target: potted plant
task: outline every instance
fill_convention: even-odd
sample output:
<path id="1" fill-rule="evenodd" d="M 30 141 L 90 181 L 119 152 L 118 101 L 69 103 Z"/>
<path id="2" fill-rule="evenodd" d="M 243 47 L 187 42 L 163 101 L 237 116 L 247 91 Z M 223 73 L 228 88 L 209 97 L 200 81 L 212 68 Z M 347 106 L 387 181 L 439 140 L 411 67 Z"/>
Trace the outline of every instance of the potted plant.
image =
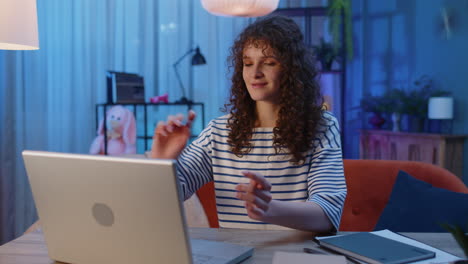
<path id="1" fill-rule="evenodd" d="M 316 45 L 312 47 L 317 60 L 319 60 L 321 64 L 322 70 L 323 71 L 331 71 L 332 69 L 333 62 L 334 62 L 338 55 L 337 51 L 333 47 L 332 43 L 326 42 L 322 37 L 319 45 Z"/>
<path id="2" fill-rule="evenodd" d="M 463 260 L 456 261 L 455 263 L 458 264 L 464 264 L 468 263 L 468 233 L 465 232 L 460 226 L 447 224 L 442 224 L 440 225 L 452 234 L 452 235 L 455 239 L 460 247 L 463 251 L 467 259 Z"/>
<path id="3" fill-rule="evenodd" d="M 414 82 L 415 88 L 407 92 L 405 97 L 403 99 L 403 106 L 402 113 L 408 115 L 409 130 L 413 132 L 419 132 L 423 131 L 425 120 L 427 120 L 428 106 L 428 102 L 430 97 L 441 96 L 446 96 L 450 94 L 449 92 L 437 89 L 434 88 L 432 80 L 427 75 L 423 75 Z"/>
<path id="4" fill-rule="evenodd" d="M 373 113 L 373 115 L 369 118 L 369 122 L 374 129 L 381 129 L 383 125 L 386 121 L 384 117 L 383 119 L 382 113 L 386 113 L 387 111 L 387 103 L 385 99 L 381 96 L 374 96 L 369 94 L 365 94 L 360 101 L 360 105 L 361 109 L 365 112 Z"/>
<path id="5" fill-rule="evenodd" d="M 404 91 L 400 89 L 394 88 L 393 89 L 389 89 L 382 95 L 378 96 L 374 96 L 367 94 L 361 98 L 360 105 L 361 109 L 365 112 L 370 112 L 374 113 L 373 117 L 369 121 L 373 126 L 375 128 L 381 128 L 372 123 L 379 123 L 380 119 L 386 120 L 381 114 L 388 114 L 392 116 L 393 126 L 393 131 L 399 131 L 399 126 L 400 116 L 404 110 L 404 106 L 403 102 L 406 95 Z"/>
<path id="6" fill-rule="evenodd" d="M 391 114 L 392 124 L 392 131 L 396 132 L 400 131 L 400 124 L 401 116 L 404 111 L 404 105 L 403 103 L 406 97 L 406 93 L 402 89 L 394 88 L 386 91 L 383 96 L 385 102 L 386 108 L 386 112 L 390 114 Z"/>
<path id="7" fill-rule="evenodd" d="M 351 0 L 329 0 L 328 3 L 327 10 L 329 18 L 329 31 L 333 38 L 333 46 L 336 52 L 337 52 L 343 49 L 341 46 L 341 28 L 343 22 L 344 24 L 344 39 L 345 49 L 348 59 L 352 59 L 353 55 L 352 23 L 351 18 Z"/>

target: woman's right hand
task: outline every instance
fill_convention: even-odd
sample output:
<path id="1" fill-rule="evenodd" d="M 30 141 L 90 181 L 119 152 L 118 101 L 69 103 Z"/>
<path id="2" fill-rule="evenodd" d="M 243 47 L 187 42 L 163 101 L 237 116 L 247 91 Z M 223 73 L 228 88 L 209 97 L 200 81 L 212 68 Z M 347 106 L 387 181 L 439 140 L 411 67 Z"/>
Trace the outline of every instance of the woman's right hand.
<path id="1" fill-rule="evenodd" d="M 190 110 L 188 114 L 187 122 L 184 124 L 182 123 L 184 118 L 182 114 L 175 116 L 169 116 L 167 122 L 161 121 L 157 124 L 153 137 L 153 140 L 151 152 L 151 158 L 170 159 L 176 159 L 184 149 L 189 138 L 191 134 L 190 128 L 193 121 L 196 115 L 194 111 Z"/>

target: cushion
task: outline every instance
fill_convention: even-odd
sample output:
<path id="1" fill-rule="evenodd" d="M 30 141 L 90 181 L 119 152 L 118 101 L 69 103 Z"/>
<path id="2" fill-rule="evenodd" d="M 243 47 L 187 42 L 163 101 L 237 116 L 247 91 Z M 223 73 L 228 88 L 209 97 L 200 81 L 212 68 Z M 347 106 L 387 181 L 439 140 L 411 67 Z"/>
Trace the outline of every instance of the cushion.
<path id="1" fill-rule="evenodd" d="M 390 198 L 375 227 L 376 230 L 388 229 L 395 232 L 448 232 L 439 224 L 445 224 L 458 225 L 464 229 L 468 223 L 468 194 L 453 192 L 445 189 L 434 187 L 428 183 L 415 178 L 403 171 L 399 171 L 398 175 L 392 190 Z"/>

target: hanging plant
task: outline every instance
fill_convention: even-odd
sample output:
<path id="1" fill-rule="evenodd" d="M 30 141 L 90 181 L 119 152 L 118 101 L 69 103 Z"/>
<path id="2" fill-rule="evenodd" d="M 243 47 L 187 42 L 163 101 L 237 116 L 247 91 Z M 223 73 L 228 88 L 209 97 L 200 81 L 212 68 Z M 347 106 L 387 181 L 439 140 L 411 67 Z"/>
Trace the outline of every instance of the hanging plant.
<path id="1" fill-rule="evenodd" d="M 351 0 L 329 0 L 327 10 L 329 18 L 329 31 L 332 36 L 333 42 L 334 47 L 337 52 L 342 50 L 344 48 L 340 45 L 344 42 L 341 38 L 341 27 L 344 22 L 344 41 L 346 53 L 348 59 L 352 59 L 353 55 L 352 23 L 351 18 Z"/>

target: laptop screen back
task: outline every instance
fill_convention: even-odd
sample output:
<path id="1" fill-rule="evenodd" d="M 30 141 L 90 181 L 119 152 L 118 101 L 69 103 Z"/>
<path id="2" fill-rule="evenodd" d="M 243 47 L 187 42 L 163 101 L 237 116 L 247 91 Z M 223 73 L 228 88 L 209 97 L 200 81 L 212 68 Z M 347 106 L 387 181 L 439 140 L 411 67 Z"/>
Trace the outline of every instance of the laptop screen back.
<path id="1" fill-rule="evenodd" d="M 49 253 L 52 259 L 65 262 L 94 264 L 101 263 L 170 263 L 191 263 L 191 251 L 184 219 L 174 161 L 164 160 L 125 158 L 31 151 L 24 151 L 23 156 Z"/>

